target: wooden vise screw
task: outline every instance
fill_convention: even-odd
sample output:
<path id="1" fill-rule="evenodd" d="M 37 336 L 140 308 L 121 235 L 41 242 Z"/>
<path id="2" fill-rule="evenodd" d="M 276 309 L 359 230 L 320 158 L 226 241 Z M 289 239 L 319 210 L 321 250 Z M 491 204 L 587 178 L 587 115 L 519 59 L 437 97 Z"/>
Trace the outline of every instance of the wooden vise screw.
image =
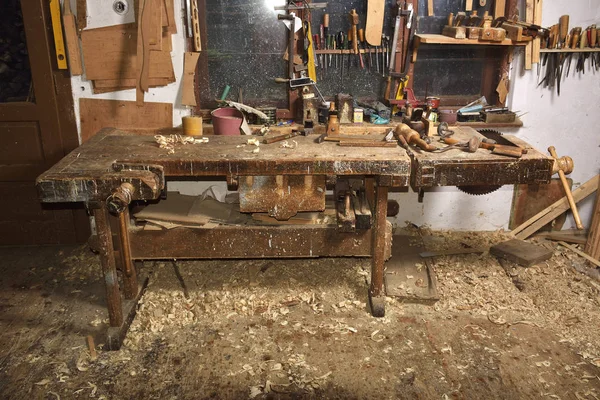
<path id="1" fill-rule="evenodd" d="M 107 198 L 106 203 L 108 211 L 114 214 L 119 214 L 123 212 L 129 205 L 132 199 L 132 195 L 134 190 L 134 186 L 127 182 L 123 182 L 118 188 L 114 190 L 112 194 Z"/>

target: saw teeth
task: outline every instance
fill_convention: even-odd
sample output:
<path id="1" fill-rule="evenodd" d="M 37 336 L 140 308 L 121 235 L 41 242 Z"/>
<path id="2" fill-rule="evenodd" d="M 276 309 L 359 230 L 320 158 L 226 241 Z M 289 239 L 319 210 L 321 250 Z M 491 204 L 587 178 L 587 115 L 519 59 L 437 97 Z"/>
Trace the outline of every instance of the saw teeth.
<path id="1" fill-rule="evenodd" d="M 458 189 L 468 194 L 473 195 L 479 196 L 480 195 L 485 195 L 493 192 L 497 190 L 502 186 L 500 185 L 479 185 L 475 186 L 457 186 Z"/>

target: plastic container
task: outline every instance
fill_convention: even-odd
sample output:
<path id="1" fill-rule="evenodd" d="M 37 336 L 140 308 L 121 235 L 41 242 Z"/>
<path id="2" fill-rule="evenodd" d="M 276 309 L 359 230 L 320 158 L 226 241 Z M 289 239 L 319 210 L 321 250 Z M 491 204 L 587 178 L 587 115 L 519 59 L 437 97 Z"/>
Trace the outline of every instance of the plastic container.
<path id="1" fill-rule="evenodd" d="M 215 135 L 240 135 L 240 127 L 243 120 L 243 116 L 242 112 L 234 108 L 219 108 L 211 112 L 213 126 Z"/>

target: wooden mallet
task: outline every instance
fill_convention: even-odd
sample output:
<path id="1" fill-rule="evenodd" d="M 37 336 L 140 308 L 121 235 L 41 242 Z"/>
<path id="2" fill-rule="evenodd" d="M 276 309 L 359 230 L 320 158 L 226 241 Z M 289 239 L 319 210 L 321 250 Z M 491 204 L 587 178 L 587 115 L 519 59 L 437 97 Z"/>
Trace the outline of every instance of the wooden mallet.
<path id="1" fill-rule="evenodd" d="M 563 186 L 568 201 L 573 214 L 577 229 L 581 230 L 585 229 L 581 221 L 577 208 L 567 181 L 565 173 L 561 167 L 556 168 Z M 561 162 L 555 150 L 554 146 L 549 146 L 548 150 L 551 155 L 556 161 L 559 165 Z M 572 161 L 571 159 L 570 168 L 572 171 Z"/>

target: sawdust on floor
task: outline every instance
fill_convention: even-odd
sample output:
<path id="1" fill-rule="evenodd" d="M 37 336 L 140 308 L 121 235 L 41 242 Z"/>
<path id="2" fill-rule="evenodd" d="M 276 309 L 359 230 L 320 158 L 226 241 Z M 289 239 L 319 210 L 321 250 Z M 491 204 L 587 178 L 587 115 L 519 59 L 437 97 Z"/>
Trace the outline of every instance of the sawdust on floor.
<path id="1" fill-rule="evenodd" d="M 437 257 L 434 263 L 440 298 L 433 306 L 405 304 L 388 297 L 385 318 L 371 318 L 365 302 L 370 260 L 353 258 L 341 259 L 210 261 L 177 261 L 190 298 L 185 297 L 172 262 L 147 262 L 144 269 L 153 275 L 121 352 L 98 351 L 98 359 L 91 361 L 84 337 L 92 334 L 99 344 L 108 321 L 103 304 L 103 290 L 98 259 L 84 247 L 64 249 L 48 248 L 45 255 L 19 249 L 1 250 L 5 266 L 0 303 L 0 345 L 0 392 L 4 398 L 356 398 L 561 398 L 594 399 L 600 398 L 600 284 L 574 271 L 571 264 L 583 262 L 579 256 L 552 243 L 542 243 L 556 249 L 553 259 L 532 268 L 513 267 L 509 272 L 523 283 L 520 291 L 493 256 L 472 254 Z M 504 233 L 432 232 L 425 230 L 427 250 L 488 246 L 508 238 Z"/>

